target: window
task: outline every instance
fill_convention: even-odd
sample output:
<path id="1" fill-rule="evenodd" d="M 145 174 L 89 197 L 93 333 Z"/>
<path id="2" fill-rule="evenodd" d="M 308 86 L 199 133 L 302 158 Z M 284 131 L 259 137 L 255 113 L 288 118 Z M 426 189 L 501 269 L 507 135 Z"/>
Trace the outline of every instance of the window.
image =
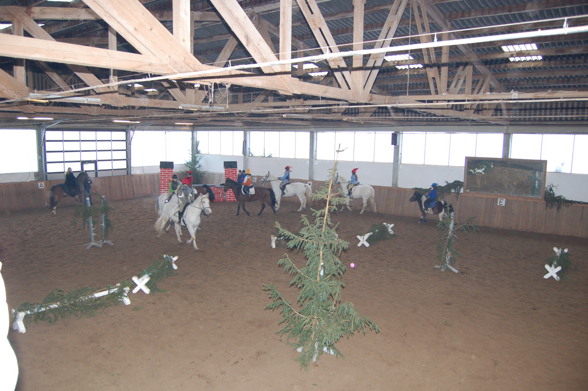
<path id="1" fill-rule="evenodd" d="M 64 130 L 47 129 L 45 133 L 45 154 L 47 174 L 62 174 L 69 166 L 74 171 L 82 171 L 82 161 L 96 161 L 98 171 L 111 170 L 115 168 L 127 171 L 127 134 L 125 130 L 113 131 Z"/>
<path id="2" fill-rule="evenodd" d="M 334 160 L 336 147 L 335 142 L 335 132 L 318 132 L 316 136 L 316 141 L 317 149 L 316 158 L 319 160 Z"/>
<path id="3" fill-rule="evenodd" d="M 401 160 L 403 164 L 424 164 L 425 158 L 425 147 L 426 133 L 403 133 L 402 138 L 402 156 Z"/>
<path id="4" fill-rule="evenodd" d="M 0 129 L 0 136 L 2 140 L 0 143 L 0 173 L 38 172 L 37 159 L 37 148 L 36 131 L 33 129 Z"/>
<path id="5" fill-rule="evenodd" d="M 426 133 L 425 158 L 425 165 L 449 165 L 450 145 L 450 134 L 446 133 Z"/>

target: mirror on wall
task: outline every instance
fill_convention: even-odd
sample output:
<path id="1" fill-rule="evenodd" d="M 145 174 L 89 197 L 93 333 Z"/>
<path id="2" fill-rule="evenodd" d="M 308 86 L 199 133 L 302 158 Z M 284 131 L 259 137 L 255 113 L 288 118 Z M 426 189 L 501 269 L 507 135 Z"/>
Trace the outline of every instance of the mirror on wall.
<path id="1" fill-rule="evenodd" d="M 485 193 L 518 196 L 531 197 L 543 199 L 545 188 L 547 160 L 506 159 L 475 157 L 466 157 L 464 179 L 464 192 Z"/>

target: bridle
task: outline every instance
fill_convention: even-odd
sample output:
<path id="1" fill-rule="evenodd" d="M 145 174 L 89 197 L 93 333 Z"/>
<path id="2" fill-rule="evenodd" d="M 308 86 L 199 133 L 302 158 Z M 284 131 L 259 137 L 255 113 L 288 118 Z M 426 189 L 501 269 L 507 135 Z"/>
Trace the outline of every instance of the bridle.
<path id="1" fill-rule="evenodd" d="M 202 195 L 204 196 L 200 196 L 200 205 L 194 205 L 194 203 L 195 199 L 190 205 L 197 209 L 200 209 L 205 216 L 209 216 L 212 212 L 210 205 L 208 206 L 204 206 L 204 198 L 207 198 L 207 195 Z M 198 199 L 197 197 L 196 200 Z"/>

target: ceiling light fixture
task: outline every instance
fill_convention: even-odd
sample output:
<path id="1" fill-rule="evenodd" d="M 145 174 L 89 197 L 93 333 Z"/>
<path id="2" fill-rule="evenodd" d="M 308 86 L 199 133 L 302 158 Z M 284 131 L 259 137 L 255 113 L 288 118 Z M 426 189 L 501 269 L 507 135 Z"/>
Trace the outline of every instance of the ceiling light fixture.
<path id="1" fill-rule="evenodd" d="M 227 107 L 223 106 L 216 105 L 202 104 L 183 104 L 179 106 L 179 109 L 184 110 L 196 110 L 196 111 L 200 110 L 204 111 L 208 110 L 213 111 L 225 111 Z"/>
<path id="2" fill-rule="evenodd" d="M 127 123 L 136 124 L 140 123 L 140 121 L 124 120 L 120 120 L 116 119 L 118 120 L 112 120 L 112 122 L 117 123 Z"/>

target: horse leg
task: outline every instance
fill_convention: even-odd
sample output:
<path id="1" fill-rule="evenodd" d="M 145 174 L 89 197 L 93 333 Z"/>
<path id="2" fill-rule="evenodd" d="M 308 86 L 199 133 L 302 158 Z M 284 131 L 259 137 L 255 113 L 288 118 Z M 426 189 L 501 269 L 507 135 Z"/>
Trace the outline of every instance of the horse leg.
<path id="1" fill-rule="evenodd" d="M 263 212 L 263 209 L 264 211 L 266 205 L 264 205 L 266 204 L 262 202 L 262 206 L 260 212 L 259 211 L 258 216 L 261 216 Z"/>
<path id="2" fill-rule="evenodd" d="M 188 229 L 190 235 L 190 239 L 185 243 L 190 244 L 191 241 L 195 250 L 199 250 L 196 243 L 196 231 L 197 233 L 198 226 L 194 226 L 190 225 L 189 224 Z"/>
<path id="3" fill-rule="evenodd" d="M 250 213 L 246 210 L 245 205 L 245 201 L 243 201 L 241 206 L 243 210 L 247 215 L 248 216 L 250 216 Z"/>
<path id="4" fill-rule="evenodd" d="M 362 208 L 360 212 L 360 215 L 363 214 L 365 209 L 366 209 L 367 205 L 367 198 L 363 198 L 362 201 Z"/>
<path id="5" fill-rule="evenodd" d="M 176 234 L 176 235 L 178 242 L 183 243 L 182 239 L 181 238 L 181 227 L 179 223 L 180 222 L 176 223 L 175 222 L 174 220 L 175 226 L 174 226 Z"/>
<path id="6" fill-rule="evenodd" d="M 298 198 L 300 202 L 300 206 L 297 212 L 299 212 L 305 208 L 306 206 L 306 198 L 303 192 L 302 196 L 301 194 L 297 194 Z"/>

